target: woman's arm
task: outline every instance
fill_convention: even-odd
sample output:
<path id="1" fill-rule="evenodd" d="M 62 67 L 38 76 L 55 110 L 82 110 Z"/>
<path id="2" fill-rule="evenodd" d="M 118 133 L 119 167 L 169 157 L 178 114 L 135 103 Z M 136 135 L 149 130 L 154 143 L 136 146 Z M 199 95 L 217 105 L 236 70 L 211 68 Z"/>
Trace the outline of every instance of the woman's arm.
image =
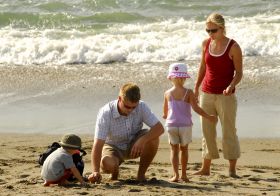
<path id="1" fill-rule="evenodd" d="M 203 41 L 202 45 L 201 56 L 201 60 L 198 72 L 198 74 L 195 86 L 194 93 L 194 94 L 197 100 L 199 93 L 199 88 L 204 78 L 206 70 L 205 57 L 205 52 L 206 46 L 208 39 L 207 39 Z"/>
<path id="2" fill-rule="evenodd" d="M 236 42 L 231 48 L 229 54 L 233 61 L 234 66 L 235 70 L 235 73 L 233 79 L 230 84 L 223 92 L 224 95 L 231 95 L 236 85 L 241 81 L 243 74 L 243 67 L 242 56 L 242 52 L 240 47 Z"/>

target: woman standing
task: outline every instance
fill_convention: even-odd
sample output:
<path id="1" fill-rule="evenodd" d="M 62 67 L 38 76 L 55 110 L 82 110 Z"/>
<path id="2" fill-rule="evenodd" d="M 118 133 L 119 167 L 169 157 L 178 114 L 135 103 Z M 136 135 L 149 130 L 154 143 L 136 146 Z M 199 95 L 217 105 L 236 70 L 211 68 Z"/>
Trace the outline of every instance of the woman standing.
<path id="1" fill-rule="evenodd" d="M 202 56 L 194 93 L 197 98 L 199 94 L 199 89 L 202 83 L 200 99 L 200 104 L 204 111 L 208 113 L 215 114 L 219 117 L 222 129 L 222 137 L 223 155 L 225 159 L 229 160 L 229 175 L 232 177 L 238 177 L 236 174 L 236 166 L 237 160 L 240 156 L 240 148 L 235 126 L 237 106 L 237 102 L 235 94 L 235 87 L 240 81 L 243 75 L 242 66 L 242 53 L 238 44 L 233 40 L 227 37 L 226 36 L 225 22 L 223 16 L 214 12 L 207 18 L 206 25 L 206 30 L 210 37 L 202 42 Z M 219 159 L 219 154 L 216 141 L 216 127 L 217 123 L 210 123 L 206 118 L 201 118 L 202 129 L 203 133 L 202 148 L 203 149 L 202 154 L 203 159 L 202 168 L 194 174 L 199 175 L 210 175 L 211 159 Z"/>

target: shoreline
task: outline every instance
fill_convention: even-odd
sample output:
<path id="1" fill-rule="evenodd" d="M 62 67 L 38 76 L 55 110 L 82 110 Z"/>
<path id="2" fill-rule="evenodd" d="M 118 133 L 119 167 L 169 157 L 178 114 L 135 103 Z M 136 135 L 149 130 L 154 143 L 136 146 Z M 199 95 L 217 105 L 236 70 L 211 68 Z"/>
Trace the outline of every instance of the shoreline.
<path id="1" fill-rule="evenodd" d="M 97 113 L 99 108 L 106 103 L 100 100 L 98 102 L 94 102 L 94 104 L 88 108 L 68 105 L 65 105 L 61 107 L 54 107 L 46 105 L 37 106 L 35 103 L 33 107 L 25 110 L 21 108 L 6 107 L 9 111 L 5 113 L 6 109 L 2 108 L 3 109 L 0 113 L 0 118 L 2 121 L 0 129 L 0 133 L 10 133 L 39 134 L 43 133 L 56 134 L 63 134 L 69 132 L 93 135 Z M 237 123 L 236 121 L 237 134 L 239 138 L 280 138 L 280 120 L 279 122 L 280 114 L 280 105 L 264 104 L 239 103 L 237 111 Z M 153 98 L 145 98 L 144 101 L 150 106 L 152 110 L 164 126 L 165 120 L 161 118 L 162 110 L 162 104 L 160 101 Z M 200 126 L 200 119 L 199 115 L 192 111 L 193 127 L 193 138 L 202 138 L 202 132 Z M 217 136 L 221 138 L 221 131 L 220 122 L 218 122 L 217 129 Z M 112 101 L 115 97 L 111 96 Z"/>
<path id="2" fill-rule="evenodd" d="M 147 103 L 158 118 L 164 125 L 164 120 L 161 119 L 162 113 L 163 95 L 165 90 L 171 87 L 170 83 L 166 78 L 169 62 L 156 62 L 152 63 L 139 63 L 135 64 L 129 63 L 95 64 L 79 64 L 55 66 L 39 66 L 33 65 L 27 66 L 18 66 L 6 65 L 0 66 L 0 76 L 2 94 L 0 96 L 0 132 L 23 132 L 34 133 L 47 132 L 53 134 L 58 132 L 62 134 L 69 131 L 73 132 L 77 132 L 85 134 L 93 132 L 97 113 L 100 107 L 112 100 L 117 98 L 119 87 L 126 82 L 133 81 L 139 85 L 141 89 L 142 100 Z M 280 137 L 280 108 L 279 101 L 280 97 L 279 88 L 279 80 L 277 68 L 279 63 L 279 58 L 261 57 L 244 57 L 244 77 L 237 88 L 236 94 L 238 99 L 237 120 L 236 126 L 239 138 L 248 137 Z M 189 67 L 192 78 L 186 82 L 185 86 L 191 89 L 193 88 L 197 72 L 198 60 L 185 60 Z M 201 132 L 199 118 L 196 113 L 192 112 L 194 121 L 193 134 L 194 137 L 201 137 Z M 267 70 L 273 71 L 276 75 L 272 75 Z M 218 130 L 218 135 L 222 132 Z"/>

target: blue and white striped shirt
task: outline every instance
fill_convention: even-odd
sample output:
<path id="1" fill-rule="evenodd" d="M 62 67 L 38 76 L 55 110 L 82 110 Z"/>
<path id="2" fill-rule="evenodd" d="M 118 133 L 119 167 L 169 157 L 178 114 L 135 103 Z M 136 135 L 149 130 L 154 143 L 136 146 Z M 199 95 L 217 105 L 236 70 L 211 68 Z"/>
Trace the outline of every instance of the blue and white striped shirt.
<path id="1" fill-rule="evenodd" d="M 151 111 L 149 107 L 144 102 L 140 100 L 136 108 L 127 116 L 123 116 L 119 114 L 117 107 L 118 100 L 115 100 L 108 103 L 100 109 L 97 118 L 95 128 L 95 138 L 98 139 L 105 140 L 105 143 L 116 146 L 120 149 L 125 150 L 128 148 L 130 143 L 134 138 L 138 131 L 142 129 L 144 122 L 147 126 L 152 127 L 160 121 L 157 118 Z"/>

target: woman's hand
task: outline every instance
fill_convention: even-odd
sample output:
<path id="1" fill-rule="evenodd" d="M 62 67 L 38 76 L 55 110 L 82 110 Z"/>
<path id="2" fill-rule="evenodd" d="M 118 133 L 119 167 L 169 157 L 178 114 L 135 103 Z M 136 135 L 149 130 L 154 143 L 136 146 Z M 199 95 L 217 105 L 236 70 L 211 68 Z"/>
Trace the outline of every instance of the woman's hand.
<path id="1" fill-rule="evenodd" d="M 234 86 L 233 85 L 229 85 L 223 92 L 224 95 L 227 96 L 232 94 L 234 89 Z"/>

